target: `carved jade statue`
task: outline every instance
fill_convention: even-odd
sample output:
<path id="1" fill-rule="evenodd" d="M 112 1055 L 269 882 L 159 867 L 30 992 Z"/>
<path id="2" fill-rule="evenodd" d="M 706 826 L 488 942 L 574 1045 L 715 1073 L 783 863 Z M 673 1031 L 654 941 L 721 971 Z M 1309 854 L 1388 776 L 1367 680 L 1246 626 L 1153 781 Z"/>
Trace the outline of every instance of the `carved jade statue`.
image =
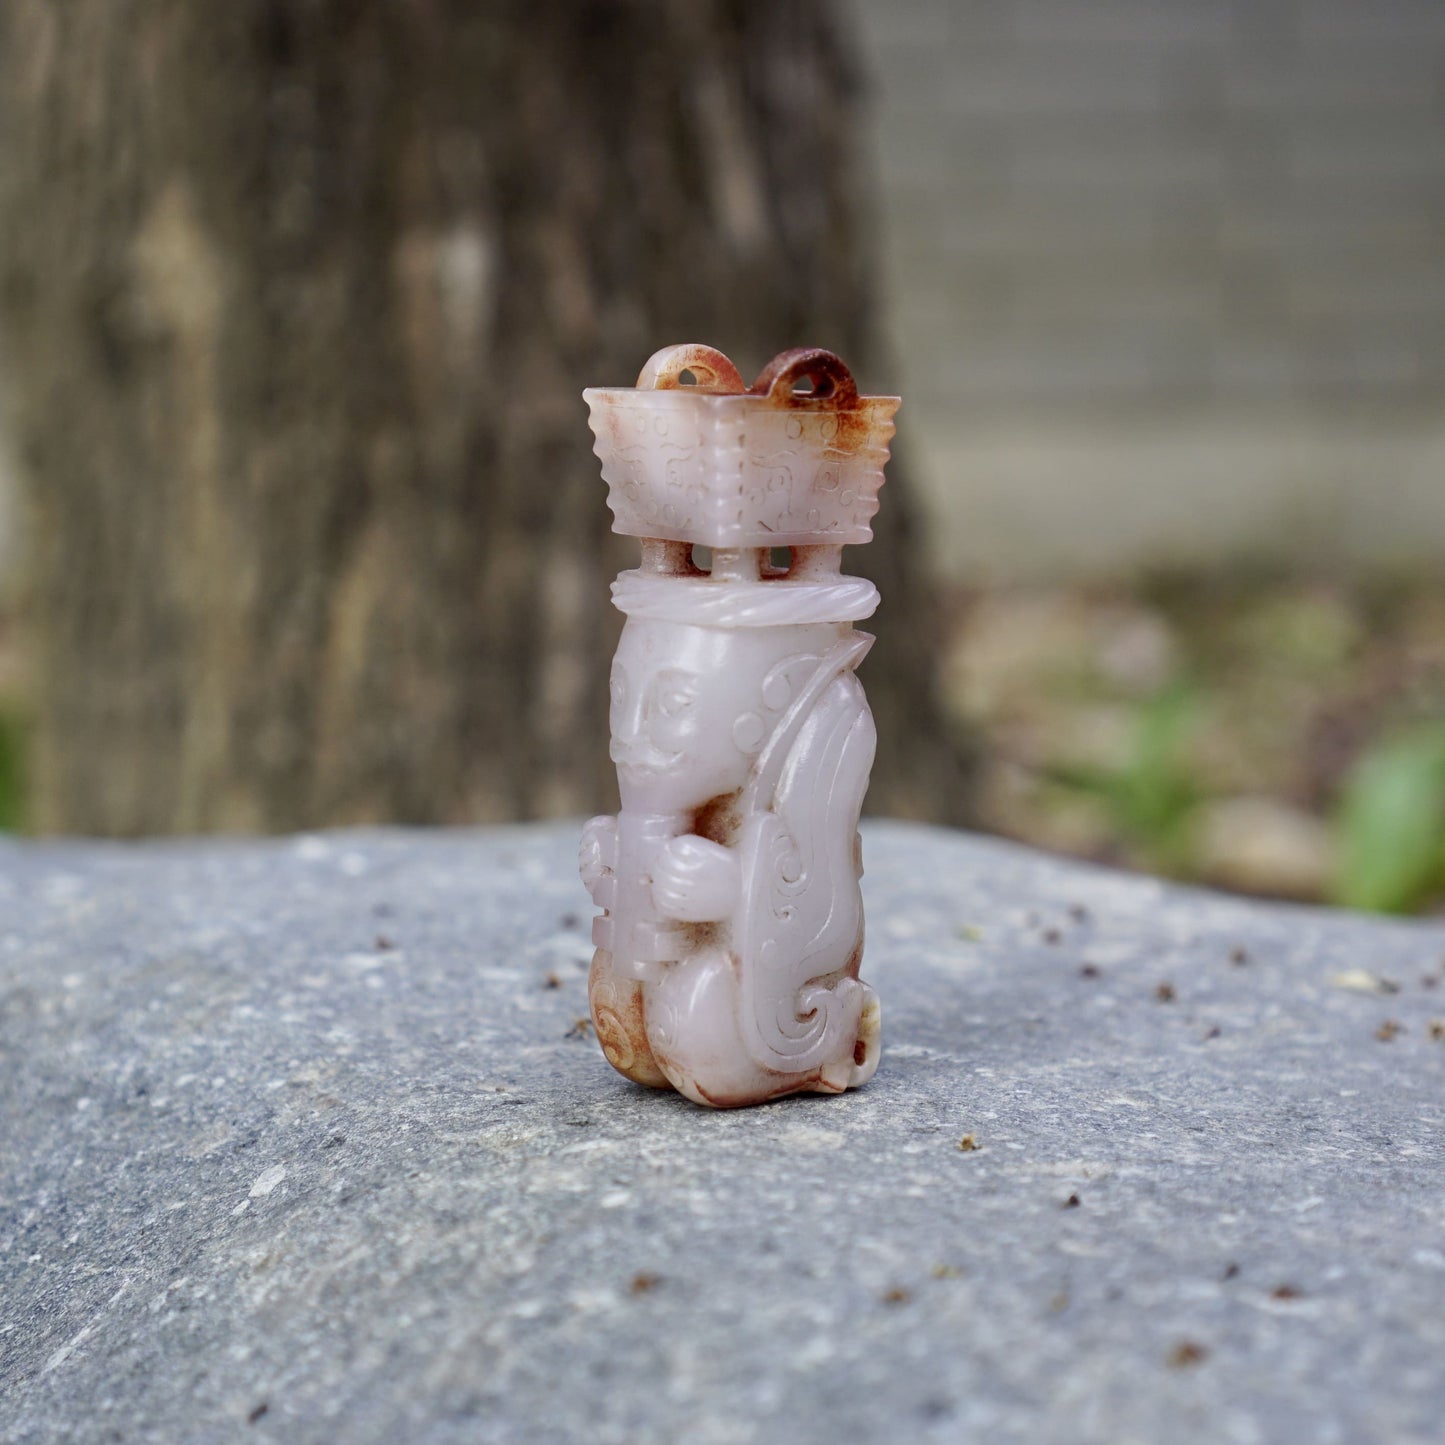
<path id="1" fill-rule="evenodd" d="M 617 532 L 641 538 L 641 566 L 617 577 L 612 598 L 626 620 L 611 672 L 611 756 L 617 766 L 622 812 L 589 821 L 581 846 L 581 875 L 599 908 L 589 989 L 592 1018 L 606 1058 L 627 1077 L 717 1107 L 745 1105 L 801 1091 L 836 1093 L 867 1082 L 878 1064 L 881 1028 L 877 996 L 858 976 L 863 944 L 858 817 L 876 745 L 873 721 L 855 670 L 874 639 L 853 629 L 878 603 L 872 583 L 840 574 L 841 547 L 869 541 L 898 398 L 861 396 L 844 363 L 827 351 L 795 350 L 776 357 L 748 390 L 730 360 L 711 348 L 684 344 L 654 354 L 631 389 L 589 389 L 585 394 Z"/>

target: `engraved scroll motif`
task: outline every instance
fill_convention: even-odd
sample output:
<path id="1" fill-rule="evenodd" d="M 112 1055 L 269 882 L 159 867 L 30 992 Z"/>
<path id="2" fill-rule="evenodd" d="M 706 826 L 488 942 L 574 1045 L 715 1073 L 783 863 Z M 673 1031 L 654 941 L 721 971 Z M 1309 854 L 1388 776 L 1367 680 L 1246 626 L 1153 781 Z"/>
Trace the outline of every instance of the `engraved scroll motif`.
<path id="1" fill-rule="evenodd" d="M 856 827 L 876 741 L 872 720 L 855 679 L 838 680 L 809 722 L 770 810 L 751 815 L 741 841 L 747 876 L 738 937 L 738 954 L 757 963 L 741 973 L 743 1035 L 752 1056 L 765 1067 L 805 1070 L 833 1057 L 843 1036 L 854 1037 L 864 1002 L 864 986 L 843 972 L 862 949 L 862 905 L 857 866 Z"/>

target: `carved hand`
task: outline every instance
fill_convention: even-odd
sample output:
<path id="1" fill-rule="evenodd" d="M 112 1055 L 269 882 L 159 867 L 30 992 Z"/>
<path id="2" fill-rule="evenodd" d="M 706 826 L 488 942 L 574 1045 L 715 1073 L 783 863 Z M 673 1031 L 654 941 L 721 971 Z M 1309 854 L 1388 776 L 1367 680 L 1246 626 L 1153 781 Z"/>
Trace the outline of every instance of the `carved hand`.
<path id="1" fill-rule="evenodd" d="M 696 835 L 686 834 L 672 839 L 660 849 L 652 870 L 652 893 L 657 910 L 666 917 L 688 922 L 712 922 L 731 916 L 737 906 L 741 888 L 740 866 L 732 850 Z"/>
<path id="2" fill-rule="evenodd" d="M 609 906 L 610 900 L 602 896 L 602 886 L 616 865 L 617 833 L 617 821 L 615 817 L 603 815 L 591 819 L 584 827 L 579 852 L 579 871 L 584 884 L 595 903 L 603 907 Z"/>

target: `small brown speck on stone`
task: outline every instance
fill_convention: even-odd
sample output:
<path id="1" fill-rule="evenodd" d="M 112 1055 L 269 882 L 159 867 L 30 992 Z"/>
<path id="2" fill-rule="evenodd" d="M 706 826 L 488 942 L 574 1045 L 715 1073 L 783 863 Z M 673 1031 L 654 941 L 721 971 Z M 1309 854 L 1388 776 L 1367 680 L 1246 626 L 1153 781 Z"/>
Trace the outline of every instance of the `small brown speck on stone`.
<path id="1" fill-rule="evenodd" d="M 567 1031 L 565 1038 L 586 1038 L 592 1030 L 591 1018 L 581 1017 L 574 1021 L 574 1025 Z"/>
<path id="2" fill-rule="evenodd" d="M 1096 979 L 1101 977 L 1101 971 L 1098 966 L 1090 963 L 1086 963 L 1080 967 L 1079 972 L 1080 976 L 1087 979 Z"/>
<path id="3" fill-rule="evenodd" d="M 1205 1041 L 1208 1041 L 1219 1038 L 1222 1034 L 1221 1026 L 1215 1025 L 1209 1028 L 1203 1036 Z"/>
<path id="4" fill-rule="evenodd" d="M 886 1291 L 882 1297 L 884 1303 L 893 1306 L 904 1304 L 911 1300 L 911 1292 L 905 1288 L 896 1286 Z"/>
<path id="5" fill-rule="evenodd" d="M 1170 1368 L 1186 1368 L 1196 1366 L 1203 1362 L 1208 1356 L 1208 1349 L 1198 1342 L 1186 1339 L 1179 1342 L 1171 1349 L 1166 1358 Z"/>
<path id="6" fill-rule="evenodd" d="M 1226 1281 L 1232 1280 L 1238 1277 L 1240 1273 L 1240 1265 L 1236 1262 L 1231 1262 L 1226 1267 L 1222 1275 L 1222 1279 Z"/>
<path id="7" fill-rule="evenodd" d="M 1156 999 L 1162 1003 L 1173 1002 L 1176 998 L 1176 992 L 1174 986 L 1168 982 L 1161 982 L 1156 987 L 1154 991 Z"/>
<path id="8" fill-rule="evenodd" d="M 544 977 L 543 984 L 544 988 L 551 990 L 560 988 L 562 984 L 561 978 L 553 971 L 549 971 Z"/>
<path id="9" fill-rule="evenodd" d="M 1431 1019 L 1428 1023 L 1427 1028 L 1430 1039 L 1436 1041 L 1445 1040 L 1445 1020 L 1437 1019 Z"/>
<path id="10" fill-rule="evenodd" d="M 975 1134 L 971 1133 L 967 1133 L 960 1138 L 957 1146 L 960 1151 L 965 1152 L 972 1152 L 978 1150 L 979 1146 Z"/>
<path id="11" fill-rule="evenodd" d="M 1379 1026 L 1375 1032 L 1375 1037 L 1382 1042 L 1389 1042 L 1394 1040 L 1397 1035 L 1403 1031 L 1403 1025 L 1393 1019 L 1386 1019 Z"/>
<path id="12" fill-rule="evenodd" d="M 1078 1208 L 1081 1204 L 1081 1199 L 1077 1192 L 1070 1194 L 1063 1204 L 1063 1208 Z"/>
<path id="13" fill-rule="evenodd" d="M 1062 932 L 1057 928 L 1051 927 L 1043 931 L 1042 937 L 1044 942 L 1049 945 L 1056 945 L 1060 943 L 1062 939 Z"/>
<path id="14" fill-rule="evenodd" d="M 650 1292 L 661 1283 L 661 1277 L 654 1273 L 644 1271 L 636 1274 L 630 1282 L 629 1291 L 634 1295 L 639 1295 Z"/>
<path id="15" fill-rule="evenodd" d="M 1246 948 L 1242 946 L 1235 946 L 1230 952 L 1228 957 L 1231 964 L 1238 966 L 1242 966 L 1248 963 L 1249 959 L 1249 954 Z"/>
<path id="16" fill-rule="evenodd" d="M 374 944 L 375 951 L 381 952 L 394 950 L 396 946 L 394 941 L 388 936 L 383 934 L 379 934 L 375 937 Z"/>
<path id="17" fill-rule="evenodd" d="M 1301 1297 L 1301 1291 L 1295 1286 L 1287 1283 L 1278 1285 L 1271 1293 L 1271 1297 L 1278 1301 L 1291 1301 Z"/>

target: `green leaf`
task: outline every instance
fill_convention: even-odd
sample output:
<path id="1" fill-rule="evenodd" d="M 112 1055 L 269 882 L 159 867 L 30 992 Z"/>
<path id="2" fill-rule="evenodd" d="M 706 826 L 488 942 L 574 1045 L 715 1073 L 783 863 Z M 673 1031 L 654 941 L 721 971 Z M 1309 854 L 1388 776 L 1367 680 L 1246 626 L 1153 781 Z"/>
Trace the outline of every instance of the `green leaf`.
<path id="1" fill-rule="evenodd" d="M 1407 912 L 1419 906 L 1438 887 L 1445 886 L 1445 724 L 1428 724 L 1384 741 L 1361 756 L 1347 779 L 1337 820 L 1341 862 L 1335 890 L 1336 900 L 1351 907 L 1384 912 Z"/>
<path id="2" fill-rule="evenodd" d="M 1056 767 L 1050 771 L 1054 781 L 1098 797 L 1108 810 L 1114 831 L 1129 842 L 1148 866 L 1174 875 L 1188 874 L 1194 847 L 1194 825 L 1201 796 L 1191 756 L 1191 744 L 1200 724 L 1201 708 L 1198 692 L 1186 682 L 1173 682 L 1141 703 L 1135 713 L 1132 747 L 1122 766 L 1114 769 Z"/>

